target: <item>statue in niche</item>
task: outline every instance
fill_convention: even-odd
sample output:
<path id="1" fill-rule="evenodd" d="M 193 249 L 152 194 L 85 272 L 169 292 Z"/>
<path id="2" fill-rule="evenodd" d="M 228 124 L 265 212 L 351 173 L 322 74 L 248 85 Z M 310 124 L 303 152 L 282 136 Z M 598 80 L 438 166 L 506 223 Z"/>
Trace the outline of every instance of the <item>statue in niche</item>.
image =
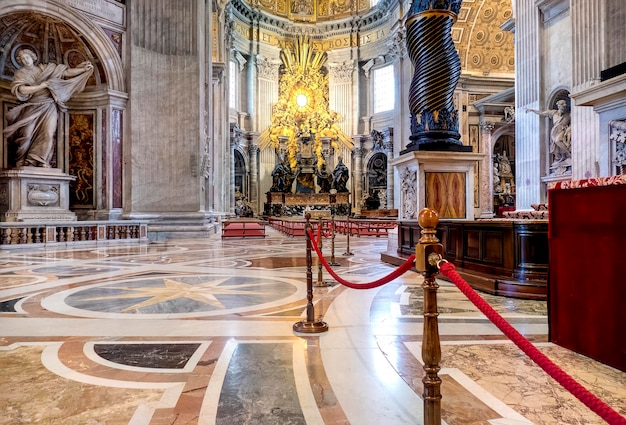
<path id="1" fill-rule="evenodd" d="M 531 109 L 526 109 L 526 112 L 532 112 L 541 116 L 549 117 L 552 121 L 553 125 L 550 134 L 550 152 L 553 156 L 553 161 L 550 167 L 553 171 L 558 170 L 562 170 L 558 174 L 564 171 L 567 167 L 571 166 L 571 117 L 566 101 L 561 99 L 556 102 L 557 109 L 542 111 Z"/>
<path id="2" fill-rule="evenodd" d="M 14 141 L 17 145 L 16 156 L 16 166 L 35 166 L 49 168 L 53 153 L 54 136 L 56 132 L 59 112 L 66 110 L 65 103 L 75 94 L 83 90 L 93 70 L 93 64 L 87 61 L 82 63 L 75 68 L 70 68 L 64 64 L 58 65 L 53 63 L 34 65 L 38 58 L 35 52 L 26 48 L 21 48 L 16 55 L 16 60 L 22 66 L 15 73 L 11 86 L 11 91 L 16 98 L 23 103 L 12 109 L 7 114 L 8 125 L 3 131 L 6 137 L 16 136 Z"/>
<path id="3" fill-rule="evenodd" d="M 293 176 L 289 167 L 286 163 L 284 158 L 282 156 L 280 161 L 275 167 L 271 174 L 272 175 L 273 183 L 272 187 L 270 188 L 270 192 L 291 192 L 291 188 L 293 181 Z"/>
<path id="4" fill-rule="evenodd" d="M 319 193 L 329 193 L 332 188 L 333 179 L 333 175 L 329 172 L 328 173 L 327 168 L 325 162 L 321 167 L 321 168 L 317 170 L 317 184 L 320 188 Z"/>
<path id="5" fill-rule="evenodd" d="M 380 208 L 382 209 L 386 209 L 387 207 L 387 193 L 386 189 L 379 189 L 378 192 L 378 198 L 380 201 Z"/>
<path id="6" fill-rule="evenodd" d="M 502 191 L 499 167 L 499 163 L 496 158 L 493 164 L 493 189 L 495 193 L 498 193 Z"/>
<path id="7" fill-rule="evenodd" d="M 235 213 L 237 217 L 245 217 L 247 218 L 255 216 L 251 207 L 247 201 L 247 198 L 244 196 L 242 197 L 236 201 L 235 209 Z"/>
<path id="8" fill-rule="evenodd" d="M 504 108 L 504 114 L 503 121 L 508 122 L 510 123 L 515 121 L 515 107 L 513 106 L 508 106 Z"/>
<path id="9" fill-rule="evenodd" d="M 499 176 L 506 177 L 511 177 L 513 176 L 512 172 L 512 168 L 509 160 L 506 154 L 506 150 L 501 154 L 496 152 L 495 158 L 497 165 L 498 163 Z"/>
<path id="10" fill-rule="evenodd" d="M 332 187 L 338 192 L 348 192 L 347 186 L 347 182 L 349 178 L 349 171 L 347 166 L 343 162 L 343 157 L 339 155 L 338 162 L 333 172 L 333 182 Z"/>

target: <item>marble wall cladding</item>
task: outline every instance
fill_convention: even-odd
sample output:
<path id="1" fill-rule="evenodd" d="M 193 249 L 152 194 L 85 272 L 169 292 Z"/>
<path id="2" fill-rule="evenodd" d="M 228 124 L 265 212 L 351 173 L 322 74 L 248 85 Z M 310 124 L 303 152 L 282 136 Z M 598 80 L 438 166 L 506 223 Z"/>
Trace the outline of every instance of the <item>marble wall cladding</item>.
<path id="1" fill-rule="evenodd" d="M 111 164 L 111 174 L 108 179 L 111 190 L 111 206 L 114 208 L 121 208 L 123 200 L 123 182 L 122 178 L 123 174 L 123 137 L 124 111 L 117 109 L 113 109 L 111 116 L 112 121 L 111 126 L 112 133 L 111 144 L 111 154 L 110 158 Z"/>
<path id="2" fill-rule="evenodd" d="M 130 204 L 133 211 L 195 212 L 200 209 L 201 201 L 197 169 L 200 149 L 204 147 L 204 126 L 202 122 L 203 113 L 200 108 L 206 95 L 205 78 L 201 65 L 204 61 L 204 38 L 199 36 L 204 23 L 197 21 L 204 16 L 202 12 L 204 3 L 196 0 L 185 0 L 174 3 L 163 0 L 153 1 L 141 0 L 132 2 L 129 6 L 132 19 L 136 24 L 131 33 L 130 60 L 133 70 L 131 74 L 130 95 L 134 100 L 135 107 L 130 110 L 130 134 L 133 145 L 124 152 L 130 152 L 133 172 L 129 174 L 132 180 L 128 186 L 131 192 Z"/>

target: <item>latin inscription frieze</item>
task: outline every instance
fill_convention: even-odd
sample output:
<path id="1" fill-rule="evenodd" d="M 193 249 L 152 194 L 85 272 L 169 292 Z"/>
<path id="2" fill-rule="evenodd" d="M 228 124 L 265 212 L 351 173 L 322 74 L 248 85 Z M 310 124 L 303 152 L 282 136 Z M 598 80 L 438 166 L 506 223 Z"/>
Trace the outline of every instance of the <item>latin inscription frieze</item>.
<path id="1" fill-rule="evenodd" d="M 124 6 L 116 2 L 111 2 L 104 0 L 57 0 L 66 5 L 103 19 L 117 24 L 121 26 L 125 26 L 125 11 Z"/>

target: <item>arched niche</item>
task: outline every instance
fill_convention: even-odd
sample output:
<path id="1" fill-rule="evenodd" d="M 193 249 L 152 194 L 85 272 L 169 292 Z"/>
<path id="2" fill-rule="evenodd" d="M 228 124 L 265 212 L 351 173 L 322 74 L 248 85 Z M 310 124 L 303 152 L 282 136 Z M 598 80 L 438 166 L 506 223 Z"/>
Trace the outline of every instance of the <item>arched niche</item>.
<path id="1" fill-rule="evenodd" d="M 245 154 L 238 149 L 234 149 L 233 167 L 234 171 L 234 186 L 233 191 L 235 194 L 235 201 L 244 197 L 249 199 L 249 194 L 248 175 Z"/>
<path id="2" fill-rule="evenodd" d="M 558 88 L 549 96 L 549 100 L 546 106 L 546 111 L 558 111 L 560 103 L 565 102 L 565 115 L 567 115 L 567 119 L 560 123 L 555 116 L 549 117 L 543 117 L 546 121 L 546 131 L 544 139 L 544 145 L 546 156 L 546 175 L 554 177 L 571 175 L 571 131 L 569 114 L 571 110 L 571 99 L 569 90 L 565 88 Z M 563 139 L 568 146 L 565 154 L 562 153 L 564 149 L 555 148 L 553 140 L 555 138 L 565 137 Z M 563 134 L 563 136 L 554 134 L 558 132 Z M 563 129 L 557 131 L 557 128 Z"/>
<path id="3" fill-rule="evenodd" d="M 365 177 L 365 190 L 364 195 L 365 209 L 370 209 L 387 208 L 387 203 L 386 196 L 388 183 L 387 176 L 388 159 L 386 154 L 382 152 L 374 152 L 367 158 Z"/>
<path id="4" fill-rule="evenodd" d="M 86 60 L 94 63 L 94 72 L 83 91 L 73 96 L 67 103 L 67 110 L 60 115 L 58 124 L 52 165 L 77 178 L 70 185 L 70 209 L 75 212 L 79 219 L 104 219 L 119 218 L 123 204 L 123 136 L 127 98 L 121 54 L 121 43 L 122 33 L 102 29 L 91 19 L 69 6 L 51 1 L 24 1 L 6 2 L 0 5 L 0 38 L 3 49 L 0 53 L 0 99 L 3 115 L 18 103 L 10 90 L 13 75 L 18 66 L 15 56 L 20 47 L 27 47 L 37 54 L 39 63 L 56 63 L 73 67 Z M 3 138 L 1 146 L 0 168 L 5 169 L 15 166 L 11 141 Z"/>
<path id="5" fill-rule="evenodd" d="M 516 190 L 515 177 L 516 173 L 515 164 L 515 156 L 516 152 L 515 141 L 515 127 L 513 123 L 507 123 L 496 128 L 492 134 L 491 155 L 491 164 L 493 176 L 492 185 L 492 194 L 493 212 L 495 216 L 501 217 L 505 211 L 515 210 Z"/>

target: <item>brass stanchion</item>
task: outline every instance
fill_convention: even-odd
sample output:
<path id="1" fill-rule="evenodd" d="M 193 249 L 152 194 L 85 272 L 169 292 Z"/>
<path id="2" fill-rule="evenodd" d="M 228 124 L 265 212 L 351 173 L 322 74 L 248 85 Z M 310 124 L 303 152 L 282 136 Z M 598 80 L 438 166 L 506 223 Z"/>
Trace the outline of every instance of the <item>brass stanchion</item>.
<path id="1" fill-rule="evenodd" d="M 354 255 L 350 250 L 350 231 L 351 233 L 350 224 L 350 215 L 348 214 L 346 218 L 346 233 L 347 237 L 346 239 L 347 243 L 346 250 L 343 255 L 346 256 L 350 256 Z"/>
<path id="2" fill-rule="evenodd" d="M 340 265 L 337 261 L 336 263 L 335 252 L 335 217 L 333 213 L 331 216 L 331 258 L 329 263 L 327 263 L 331 266 L 340 266 Z"/>
<path id="3" fill-rule="evenodd" d="M 318 259 L 318 274 L 317 281 L 314 286 L 317 287 L 325 287 L 329 286 L 323 281 L 323 267 L 321 259 Z M 318 246 L 320 253 L 322 253 L 323 243 L 323 220 L 320 216 L 318 226 L 318 233 L 320 236 Z"/>
<path id="4" fill-rule="evenodd" d="M 328 325 L 324 322 L 319 320 L 315 321 L 315 315 L 313 301 L 313 290 L 312 267 L 312 248 L 310 236 L 311 226 L 310 221 L 311 215 L 307 213 L 305 216 L 306 222 L 305 226 L 306 246 L 306 270 L 307 292 L 307 303 L 306 310 L 307 316 L 306 321 L 302 321 L 296 322 L 293 326 L 293 331 L 301 333 L 319 333 L 328 331 Z"/>
<path id="5" fill-rule="evenodd" d="M 443 251 L 443 246 L 435 235 L 438 222 L 438 213 L 434 210 L 426 208 L 421 210 L 418 216 L 418 222 L 422 229 L 422 235 L 416 247 L 415 267 L 425 277 L 422 285 L 424 298 L 422 356 L 425 374 L 423 378 L 424 390 L 423 396 L 424 404 L 424 425 L 441 425 L 441 380 L 438 375 L 440 369 L 441 351 L 438 323 L 437 290 L 439 286 L 435 278 L 438 272 L 437 263 L 442 259 Z"/>

